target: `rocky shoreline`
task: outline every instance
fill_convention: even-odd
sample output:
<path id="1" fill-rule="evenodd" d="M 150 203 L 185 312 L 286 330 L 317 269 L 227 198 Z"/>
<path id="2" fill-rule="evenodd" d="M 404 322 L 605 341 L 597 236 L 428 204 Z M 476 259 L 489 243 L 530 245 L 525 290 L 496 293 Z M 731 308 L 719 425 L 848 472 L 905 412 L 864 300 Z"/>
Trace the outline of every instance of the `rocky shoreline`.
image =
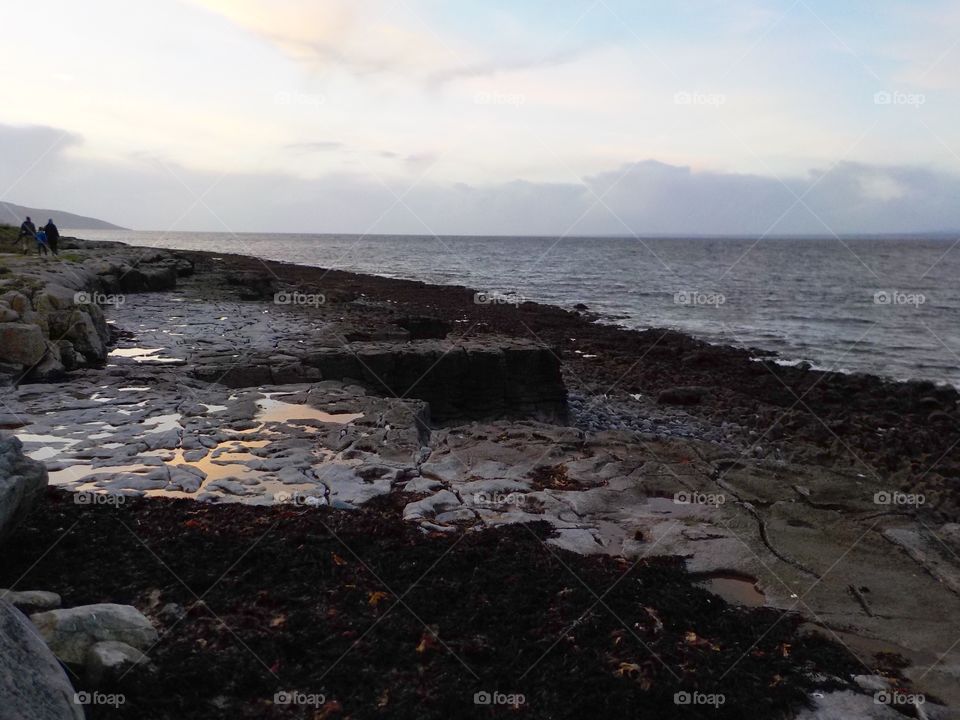
<path id="1" fill-rule="evenodd" d="M 263 261 L 239 255 L 161 250 L 69 241 L 62 263 L 0 254 L 0 371 L 10 385 L 3 390 L 0 427 L 23 443 L 23 453 L 44 463 L 52 486 L 40 503 L 37 477 L 0 501 L 0 532 L 11 534 L 0 562 L 0 585 L 12 590 L 54 590 L 69 608 L 86 604 L 129 603 L 161 630 L 157 646 L 135 648 L 155 674 L 133 671 L 103 690 L 125 691 L 127 709 L 86 707 L 89 717 L 484 717 L 497 710 L 474 702 L 472 692 L 525 693 L 527 717 L 576 717 L 600 701 L 615 714 L 653 703 L 667 717 L 741 717 L 749 706 L 787 717 L 900 717 L 900 711 L 950 718 L 947 707 L 960 704 L 956 618 L 960 614 L 960 414 L 956 389 L 778 365 L 766 352 L 710 345 L 672 331 L 628 331 L 601 323 L 589 311 L 510 302 L 490 290 L 440 286 Z M 258 586 L 251 576 L 265 573 L 269 560 L 240 554 L 270 523 L 291 524 L 272 550 L 304 558 L 277 567 L 300 568 L 325 601 L 278 575 Z M 510 580 L 510 591 L 488 598 L 472 580 L 480 566 L 472 555 L 443 570 L 445 552 L 458 559 L 460 540 L 472 553 L 488 553 Z M 183 702 L 158 697 L 178 668 L 224 662 L 209 671 L 214 685 L 231 673 L 248 680 L 221 689 L 185 684 Z M 423 606 L 412 620 L 403 590 L 418 577 L 401 573 L 388 579 L 379 560 L 403 546 L 431 593 L 411 595 Z M 293 663 L 300 692 L 326 695 L 317 708 L 291 707 L 266 693 Z M 630 585 L 615 614 L 581 636 L 578 612 L 603 612 L 610 584 Z M 506 657 L 526 658 L 533 647 L 549 656 L 553 675 L 522 678 Z M 221 581 L 237 592 L 216 591 L 212 618 L 227 616 L 226 630 L 211 635 L 211 616 L 196 610 Z M 727 696 L 730 702 L 706 708 L 675 703 L 676 692 Z M 737 657 L 772 657 L 780 646 L 777 669 L 757 684 L 756 670 Z M 472 595 L 460 616 L 431 601 L 459 588 Z M 380 641 L 396 651 L 396 667 L 364 638 L 372 622 L 387 634 Z M 93 549 L 124 537 L 128 546 L 114 549 L 115 568 L 98 567 Z M 372 571 L 343 597 L 338 567 Z M 510 649 L 507 638 L 525 634 L 510 618 L 539 623 L 527 646 Z M 191 557 L 185 531 L 204 559 L 236 547 L 236 566 Z M 334 545 L 343 531 L 351 548 L 366 534 L 376 539 L 354 558 Z M 375 696 L 351 679 L 375 670 L 386 677 Z M 324 669 L 339 653 L 357 654 L 326 683 Z M 590 678 L 591 689 L 572 694 L 558 688 L 572 677 Z M 475 624 L 478 616 L 512 629 L 487 635 Z M 169 605 L 182 607 L 188 620 L 173 634 Z M 483 659 L 485 686 L 471 678 L 475 649 Z M 555 608 L 539 589 L 578 599 Z M 380 624 L 379 601 L 401 606 Z M 401 665 L 399 649 L 413 634 L 413 654 Z M 298 632 L 330 651 L 295 645 Z M 323 536 L 327 545 L 303 550 L 305 537 Z M 29 464 L 11 443 L 8 456 Z"/>

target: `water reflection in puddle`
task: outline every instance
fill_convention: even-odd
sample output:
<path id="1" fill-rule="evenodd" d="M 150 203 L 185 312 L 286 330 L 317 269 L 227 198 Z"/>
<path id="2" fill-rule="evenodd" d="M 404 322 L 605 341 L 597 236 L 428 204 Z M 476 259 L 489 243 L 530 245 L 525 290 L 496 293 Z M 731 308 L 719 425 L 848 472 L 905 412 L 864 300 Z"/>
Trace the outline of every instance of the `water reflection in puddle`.
<path id="1" fill-rule="evenodd" d="M 138 363 L 145 364 L 184 364 L 186 361 L 181 358 L 171 357 L 162 357 L 155 354 L 164 349 L 162 348 L 138 348 L 116 348 L 107 354 L 111 357 L 119 357 L 131 359 Z"/>
<path id="2" fill-rule="evenodd" d="M 310 420 L 328 423 L 345 424 L 363 417 L 364 413 L 354 413 L 332 414 L 320 410 L 305 404 L 288 403 L 268 397 L 257 401 L 258 411 L 255 419 L 264 423 L 273 422 L 293 422 L 299 420 Z"/>
<path id="3" fill-rule="evenodd" d="M 115 348 L 108 353 L 109 356 L 114 357 L 138 358 L 150 356 L 162 350 L 162 348 L 138 348 Z"/>
<path id="4" fill-rule="evenodd" d="M 760 607 L 766 605 L 766 596 L 757 588 L 756 579 L 748 576 L 731 573 L 716 574 L 697 580 L 696 584 L 700 586 L 731 604 L 748 607 Z"/>

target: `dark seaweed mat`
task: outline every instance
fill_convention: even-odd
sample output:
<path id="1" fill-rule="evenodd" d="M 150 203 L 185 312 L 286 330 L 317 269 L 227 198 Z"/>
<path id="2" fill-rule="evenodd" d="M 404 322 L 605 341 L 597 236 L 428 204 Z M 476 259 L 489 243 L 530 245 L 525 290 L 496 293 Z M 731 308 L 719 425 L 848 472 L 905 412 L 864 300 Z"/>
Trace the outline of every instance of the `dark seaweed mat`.
<path id="1" fill-rule="evenodd" d="M 454 536 L 427 536 L 398 516 L 405 498 L 394 495 L 352 513 L 307 508 L 201 504 L 190 501 L 130 500 L 120 507 L 76 505 L 71 495 L 50 489 L 46 501 L 8 543 L 0 559 L 0 587 L 17 582 L 18 589 L 48 589 L 62 593 L 65 606 L 99 602 L 132 603 L 152 616 L 162 638 L 149 653 L 157 669 L 129 674 L 120 688 L 127 698 L 122 707 L 89 707 L 89 718 L 437 718 L 514 716 L 530 718 L 769 718 L 803 704 L 813 673 L 847 677 L 859 667 L 841 648 L 820 637 L 797 636 L 798 619 L 770 609 L 735 609 L 694 585 L 677 558 L 646 559 L 634 565 L 622 559 L 581 556 L 543 545 L 550 526 L 538 523 Z M 526 702 L 518 708 L 474 705 L 474 692 L 523 693 Z M 677 706 L 673 693 L 683 690 L 725 694 L 723 706 Z M 273 704 L 274 693 L 285 690 L 326 696 L 321 707 Z M 191 609 L 180 623 L 156 611 L 171 601 Z"/>

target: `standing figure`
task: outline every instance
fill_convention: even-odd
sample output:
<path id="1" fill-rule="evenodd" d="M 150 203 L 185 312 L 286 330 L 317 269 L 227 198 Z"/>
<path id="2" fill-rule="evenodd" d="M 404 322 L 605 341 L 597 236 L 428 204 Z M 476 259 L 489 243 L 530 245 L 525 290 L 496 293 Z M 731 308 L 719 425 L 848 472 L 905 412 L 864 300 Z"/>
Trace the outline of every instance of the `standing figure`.
<path id="1" fill-rule="evenodd" d="M 28 215 L 22 224 L 21 224 L 18 238 L 21 242 L 21 252 L 26 255 L 29 251 L 29 240 L 36 238 L 36 228 L 30 217 Z"/>
<path id="2" fill-rule="evenodd" d="M 47 242 L 47 237 L 45 232 L 42 228 L 37 230 L 35 236 L 36 239 L 38 256 L 43 255 L 48 255 L 49 253 Z"/>
<path id="3" fill-rule="evenodd" d="M 46 233 L 47 243 L 51 251 L 54 256 L 58 255 L 58 245 L 60 236 L 59 231 L 52 219 L 48 219 L 48 223 L 42 228 Z"/>

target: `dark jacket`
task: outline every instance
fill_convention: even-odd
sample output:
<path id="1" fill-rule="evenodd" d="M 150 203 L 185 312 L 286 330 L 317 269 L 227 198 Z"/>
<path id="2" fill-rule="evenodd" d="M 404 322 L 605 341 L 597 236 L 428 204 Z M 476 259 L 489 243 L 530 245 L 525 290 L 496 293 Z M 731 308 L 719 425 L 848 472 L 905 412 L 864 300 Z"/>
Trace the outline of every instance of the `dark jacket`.
<path id="1" fill-rule="evenodd" d="M 58 228 L 56 226 L 53 222 L 49 222 L 42 228 L 46 233 L 48 241 L 54 244 L 60 237 Z"/>
<path id="2" fill-rule="evenodd" d="M 20 237 L 27 235 L 33 237 L 36 235 L 36 227 L 32 221 L 27 220 L 23 222 L 20 228 Z"/>

